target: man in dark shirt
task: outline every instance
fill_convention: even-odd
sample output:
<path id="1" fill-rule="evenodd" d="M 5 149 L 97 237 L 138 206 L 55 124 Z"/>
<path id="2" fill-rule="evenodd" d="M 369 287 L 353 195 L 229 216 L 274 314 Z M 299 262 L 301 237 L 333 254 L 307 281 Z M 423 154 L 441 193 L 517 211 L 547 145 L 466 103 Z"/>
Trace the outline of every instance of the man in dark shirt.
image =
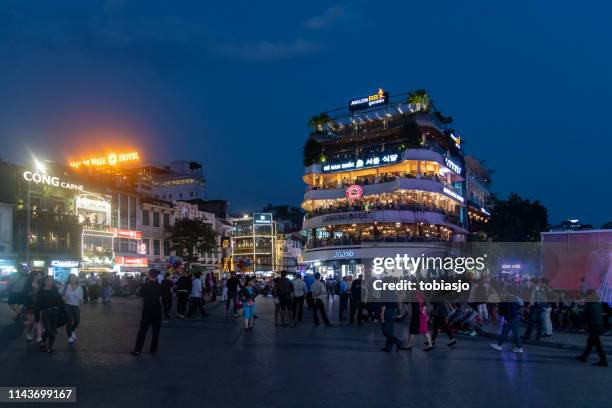
<path id="1" fill-rule="evenodd" d="M 226 283 L 227 291 L 226 308 L 226 312 L 229 311 L 230 301 L 233 305 L 233 311 L 234 317 L 237 317 L 238 315 L 236 307 L 237 305 L 237 296 L 239 289 L 240 284 L 239 280 L 236 276 L 235 272 L 232 272 L 230 277 Z"/>
<path id="2" fill-rule="evenodd" d="M 349 320 L 349 324 L 353 324 L 354 320 L 355 313 L 357 313 L 357 320 L 359 325 L 362 325 L 363 305 L 361 300 L 362 280 L 362 275 L 359 275 L 357 279 L 353 280 L 350 289 L 350 301 Z"/>
<path id="3" fill-rule="evenodd" d="M 290 312 L 292 309 L 292 297 L 293 287 L 291 281 L 287 277 L 287 271 L 285 270 L 280 271 L 281 277 L 277 278 L 276 285 L 276 292 L 278 299 L 280 308 L 281 324 L 282 326 L 286 326 L 286 314 L 293 325 L 294 325 L 292 312 Z"/>
<path id="4" fill-rule="evenodd" d="M 172 282 L 170 273 L 165 273 L 164 279 L 161 283 L 163 308 L 166 320 L 170 318 L 170 312 L 172 305 L 173 282 Z"/>
<path id="5" fill-rule="evenodd" d="M 392 301 L 390 302 L 386 302 L 382 304 L 380 319 L 381 325 L 381 330 L 386 339 L 385 346 L 381 350 L 386 352 L 390 352 L 394 344 L 396 348 L 396 352 L 400 350 L 402 343 L 394 334 L 394 320 L 396 315 L 397 309 L 397 301 Z"/>
<path id="6" fill-rule="evenodd" d="M 141 286 L 139 294 L 143 299 L 143 309 L 135 347 L 131 354 L 136 355 L 140 355 L 142 350 L 149 327 L 152 327 L 152 337 L 150 351 L 154 355 L 157 351 L 162 314 L 162 309 L 161 298 L 162 292 L 161 287 L 157 280 L 158 270 L 151 269 L 148 274 L 149 276 L 148 280 Z"/>

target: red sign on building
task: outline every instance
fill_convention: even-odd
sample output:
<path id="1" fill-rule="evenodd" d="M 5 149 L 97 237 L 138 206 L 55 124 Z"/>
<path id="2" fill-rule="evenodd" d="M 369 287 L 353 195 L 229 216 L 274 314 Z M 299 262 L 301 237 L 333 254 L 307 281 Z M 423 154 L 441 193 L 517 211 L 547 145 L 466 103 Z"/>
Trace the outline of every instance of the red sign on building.
<path id="1" fill-rule="evenodd" d="M 363 190 L 361 186 L 355 184 L 350 186 L 346 188 L 345 193 L 346 197 L 350 200 L 356 200 L 362 197 L 363 193 Z"/>
<path id="2" fill-rule="evenodd" d="M 148 266 L 148 259 L 145 257 L 134 257 L 120 256 L 116 256 L 115 259 L 115 263 L 116 265 L 125 266 L 141 266 L 145 267 Z"/>
<path id="3" fill-rule="evenodd" d="M 137 239 L 140 240 L 142 236 L 142 235 L 141 231 L 119 229 L 115 228 L 114 230 L 113 228 L 114 237 L 117 238 Z"/>

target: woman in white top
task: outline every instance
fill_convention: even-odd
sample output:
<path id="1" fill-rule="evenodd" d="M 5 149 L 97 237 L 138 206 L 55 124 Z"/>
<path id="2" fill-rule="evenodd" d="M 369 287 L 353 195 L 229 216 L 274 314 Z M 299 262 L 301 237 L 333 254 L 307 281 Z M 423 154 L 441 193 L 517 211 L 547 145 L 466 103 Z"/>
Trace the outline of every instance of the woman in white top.
<path id="1" fill-rule="evenodd" d="M 68 341 L 72 344 L 76 339 L 76 333 L 75 331 L 80 322 L 80 305 L 83 300 L 83 292 L 81 287 L 79 286 L 77 276 L 73 274 L 71 274 L 65 287 L 62 295 L 64 299 L 67 319 L 66 327 L 69 340 Z"/>

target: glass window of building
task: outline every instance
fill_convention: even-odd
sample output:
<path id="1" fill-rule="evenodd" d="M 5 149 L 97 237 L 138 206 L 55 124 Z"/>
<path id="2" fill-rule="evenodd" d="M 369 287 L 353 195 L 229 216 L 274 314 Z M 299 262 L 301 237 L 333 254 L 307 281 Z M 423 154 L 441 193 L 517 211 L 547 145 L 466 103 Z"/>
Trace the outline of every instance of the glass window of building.
<path id="1" fill-rule="evenodd" d="M 154 255 L 160 255 L 160 240 L 155 240 L 153 241 L 154 251 Z"/>
<path id="2" fill-rule="evenodd" d="M 142 213 L 142 225 L 146 226 L 150 225 L 150 214 L 149 210 L 143 210 Z"/>
<path id="3" fill-rule="evenodd" d="M 163 226 L 166 227 L 170 226 L 170 220 L 169 215 L 168 213 L 164 213 L 163 216 Z"/>
<path id="4" fill-rule="evenodd" d="M 164 256 L 169 256 L 170 254 L 170 241 L 166 240 L 163 241 L 164 252 Z"/>
<path id="5" fill-rule="evenodd" d="M 159 227 L 160 225 L 160 213 L 156 211 L 153 211 L 153 227 Z"/>
<path id="6" fill-rule="evenodd" d="M 134 196 L 128 196 L 128 206 L 129 210 L 128 229 L 133 230 L 131 229 L 136 229 L 136 197 Z"/>

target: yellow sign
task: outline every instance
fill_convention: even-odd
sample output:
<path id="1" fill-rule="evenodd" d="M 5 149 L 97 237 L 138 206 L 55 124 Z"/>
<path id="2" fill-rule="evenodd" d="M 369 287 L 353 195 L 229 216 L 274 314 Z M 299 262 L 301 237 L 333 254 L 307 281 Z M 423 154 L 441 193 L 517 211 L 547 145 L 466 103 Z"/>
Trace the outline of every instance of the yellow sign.
<path id="1" fill-rule="evenodd" d="M 106 156 L 95 157 L 79 161 L 71 162 L 69 166 L 77 168 L 83 166 L 89 167 L 93 166 L 97 167 L 102 166 L 115 166 L 122 163 L 140 160 L 139 153 L 135 151 L 134 152 L 118 153 L 111 152 Z"/>

